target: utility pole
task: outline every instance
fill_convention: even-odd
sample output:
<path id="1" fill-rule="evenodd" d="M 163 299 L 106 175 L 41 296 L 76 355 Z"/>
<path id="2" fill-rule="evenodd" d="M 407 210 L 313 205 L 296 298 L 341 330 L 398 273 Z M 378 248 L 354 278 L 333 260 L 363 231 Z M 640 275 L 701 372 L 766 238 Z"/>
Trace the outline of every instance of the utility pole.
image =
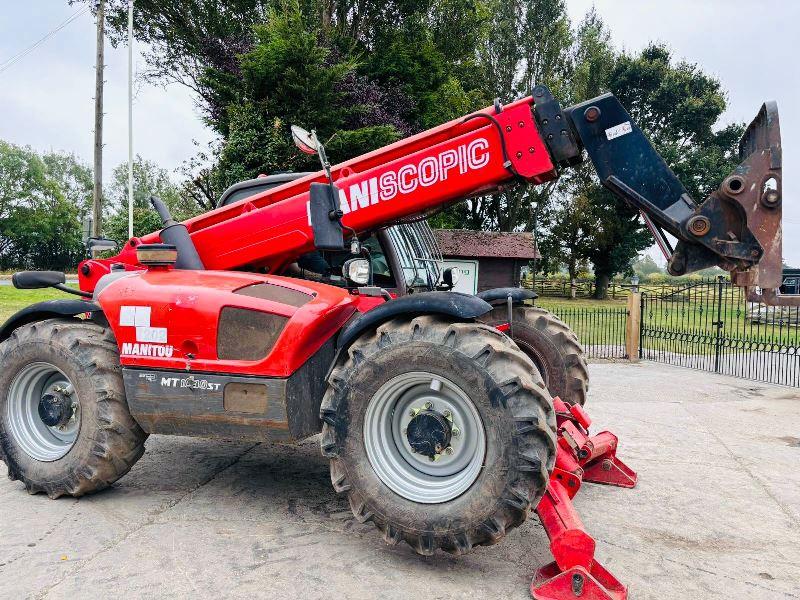
<path id="1" fill-rule="evenodd" d="M 128 36 L 129 40 L 128 57 L 128 126 L 129 147 L 128 174 L 128 234 L 129 238 L 133 238 L 133 114 L 132 110 L 133 90 L 133 10 L 134 0 L 129 0 L 128 25 Z"/>
<path id="2" fill-rule="evenodd" d="M 102 166 L 103 138 L 102 134 L 103 120 L 104 55 L 104 32 L 105 10 L 105 0 L 98 0 L 96 16 L 97 20 L 96 67 L 95 112 L 94 143 L 94 178 L 93 201 L 93 217 L 92 236 L 97 237 L 102 237 Z"/>

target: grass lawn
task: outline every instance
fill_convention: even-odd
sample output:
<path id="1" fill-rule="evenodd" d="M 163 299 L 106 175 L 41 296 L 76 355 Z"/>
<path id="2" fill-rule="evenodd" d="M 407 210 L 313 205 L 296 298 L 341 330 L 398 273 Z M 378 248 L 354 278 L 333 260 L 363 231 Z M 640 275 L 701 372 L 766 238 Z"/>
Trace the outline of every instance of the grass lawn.
<path id="1" fill-rule="evenodd" d="M 29 290 L 19 290 L 10 285 L 0 285 L 0 323 L 5 322 L 6 319 L 19 310 L 31 304 L 42 301 L 59 298 L 74 298 L 70 295 L 53 289 Z"/>
<path id="2" fill-rule="evenodd" d="M 613 308 L 625 308 L 627 305 L 627 299 L 607 300 L 596 300 L 584 298 L 575 299 L 575 300 L 565 298 L 549 297 L 540 297 L 536 299 L 535 304 L 548 310 L 563 309 L 590 309 Z"/>

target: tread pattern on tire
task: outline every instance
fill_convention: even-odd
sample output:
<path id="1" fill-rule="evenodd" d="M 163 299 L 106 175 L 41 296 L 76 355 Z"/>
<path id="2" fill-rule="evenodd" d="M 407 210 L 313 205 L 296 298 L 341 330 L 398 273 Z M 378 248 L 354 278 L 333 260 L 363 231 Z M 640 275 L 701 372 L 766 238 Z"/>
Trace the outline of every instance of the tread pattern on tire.
<path id="1" fill-rule="evenodd" d="M 347 494 L 352 511 L 359 522 L 373 521 L 389 545 L 405 541 L 419 554 L 432 555 L 438 547 L 449 553 L 460 554 L 469 552 L 474 546 L 496 544 L 507 532 L 523 523 L 544 492 L 555 462 L 555 418 L 551 398 L 529 358 L 507 337 L 492 327 L 475 323 L 450 323 L 434 316 L 421 316 L 414 318 L 397 318 L 381 325 L 375 331 L 356 340 L 333 370 L 329 379 L 329 386 L 321 405 L 323 425 L 321 440 L 322 453 L 330 459 L 331 481 L 336 492 Z M 492 512 L 454 532 L 408 530 L 381 515 L 378 507 L 370 507 L 359 491 L 350 486 L 345 462 L 339 458 L 342 448 L 342 407 L 346 400 L 353 371 L 393 341 L 420 340 L 446 345 L 471 358 L 485 369 L 499 385 L 501 392 L 491 400 L 494 407 L 509 411 L 516 426 L 515 440 L 517 460 L 517 474 L 497 498 Z"/>
<path id="2" fill-rule="evenodd" d="M 10 337 L 0 348 L 0 364 L 4 363 L 4 356 L 14 352 L 19 344 L 30 343 L 57 344 L 68 349 L 74 360 L 94 381 L 98 428 L 92 432 L 92 446 L 88 459 L 81 464 L 70 464 L 62 475 L 45 482 L 33 482 L 14 466 L 14 460 L 7 460 L 4 450 L 6 440 L 0 439 L 0 456 L 8 466 L 8 475 L 11 480 L 21 480 L 30 494 L 44 492 L 51 498 L 69 495 L 76 497 L 106 488 L 128 472 L 144 452 L 144 442 L 148 436 L 130 414 L 125 397 L 117 344 L 110 329 L 90 321 L 72 318 L 68 319 L 50 319 L 26 325 L 14 331 Z M 0 431 L 0 437 L 6 434 Z"/>
<path id="3" fill-rule="evenodd" d="M 589 372 L 584 350 L 576 334 L 569 326 L 548 310 L 537 306 L 516 306 L 514 310 L 514 320 L 522 319 L 530 326 L 549 338 L 560 354 L 566 371 L 566 385 L 564 389 L 550 389 L 551 394 L 560 396 L 562 400 L 570 404 L 578 403 L 582 406 L 586 403 L 589 387 Z M 489 315 L 491 322 L 496 322 L 499 315 L 501 321 L 506 320 L 507 308 L 494 309 Z"/>

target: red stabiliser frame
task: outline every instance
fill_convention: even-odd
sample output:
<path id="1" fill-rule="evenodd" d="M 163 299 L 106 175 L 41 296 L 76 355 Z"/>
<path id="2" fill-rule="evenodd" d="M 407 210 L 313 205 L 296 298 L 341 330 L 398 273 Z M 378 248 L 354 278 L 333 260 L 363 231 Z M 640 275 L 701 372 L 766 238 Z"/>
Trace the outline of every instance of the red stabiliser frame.
<path id="1" fill-rule="evenodd" d="M 556 464 L 546 492 L 536 510 L 550 541 L 550 547 L 555 561 L 537 570 L 531 585 L 531 595 L 537 600 L 563 600 L 579 598 L 586 600 L 627 600 L 627 588 L 594 559 L 595 541 L 587 532 L 572 502 L 583 481 L 587 481 L 630 488 L 636 485 L 636 474 L 616 457 L 617 437 L 607 431 L 590 437 L 588 430 L 592 420 L 580 406 L 569 406 L 557 397 L 553 400 L 557 415 L 558 437 Z"/>

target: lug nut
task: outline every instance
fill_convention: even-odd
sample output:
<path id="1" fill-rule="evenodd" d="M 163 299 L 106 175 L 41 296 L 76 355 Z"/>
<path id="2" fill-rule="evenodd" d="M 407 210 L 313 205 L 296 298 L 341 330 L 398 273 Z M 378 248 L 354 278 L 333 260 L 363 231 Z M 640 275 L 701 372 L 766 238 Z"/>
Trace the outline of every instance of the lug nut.
<path id="1" fill-rule="evenodd" d="M 424 404 L 424 408 L 427 410 L 431 410 L 433 407 L 432 403 L 431 402 L 427 402 Z"/>
<path id="2" fill-rule="evenodd" d="M 461 432 L 461 430 L 457 427 L 453 427 L 451 432 L 452 434 L 452 436 L 456 437 L 460 436 Z"/>
<path id="3" fill-rule="evenodd" d="M 451 417 L 452 415 L 451 411 L 450 410 L 446 410 L 443 412 L 443 416 L 447 419 Z"/>
<path id="4" fill-rule="evenodd" d="M 453 446 L 449 446 L 445 449 L 445 453 L 448 455 L 452 455 L 454 451 L 452 447 Z"/>

